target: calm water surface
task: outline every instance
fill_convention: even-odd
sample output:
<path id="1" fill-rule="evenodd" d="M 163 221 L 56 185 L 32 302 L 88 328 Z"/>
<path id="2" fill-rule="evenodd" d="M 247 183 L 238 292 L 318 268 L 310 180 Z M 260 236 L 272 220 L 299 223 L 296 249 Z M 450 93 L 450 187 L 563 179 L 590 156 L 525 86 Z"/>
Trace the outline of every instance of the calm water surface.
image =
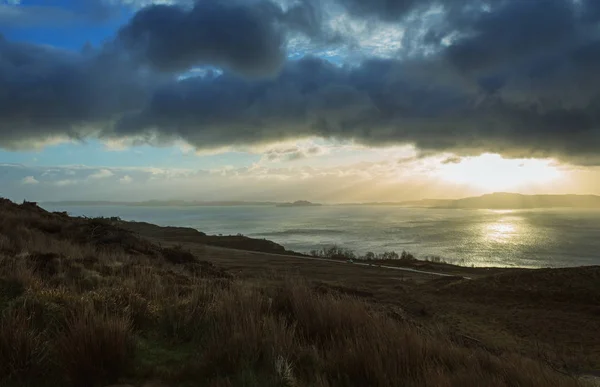
<path id="1" fill-rule="evenodd" d="M 299 207 L 242 206 L 232 207 L 170 207 L 166 208 L 114 206 L 55 206 L 45 205 L 46 209 L 53 211 L 66 211 L 73 215 L 100 216 L 119 216 L 126 220 L 144 221 L 166 226 L 189 226 L 210 234 L 242 234 L 253 237 L 270 239 L 292 250 L 304 252 L 335 244 L 352 249 L 359 253 L 408 250 L 420 257 L 439 256 L 450 262 L 479 266 L 557 267 L 588 265 L 600 265 L 600 210 L 578 210 L 566 209 L 501 211 L 495 210 L 457 210 L 405 208 L 390 206 L 345 206 Z"/>

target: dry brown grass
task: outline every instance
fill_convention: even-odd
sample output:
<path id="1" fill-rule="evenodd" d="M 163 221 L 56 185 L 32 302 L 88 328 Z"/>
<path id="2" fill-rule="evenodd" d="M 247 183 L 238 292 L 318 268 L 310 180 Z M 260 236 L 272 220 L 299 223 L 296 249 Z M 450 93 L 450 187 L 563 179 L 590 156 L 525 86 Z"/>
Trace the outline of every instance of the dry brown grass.
<path id="1" fill-rule="evenodd" d="M 578 386 L 577 380 L 556 372 L 539 362 L 513 353 L 496 354 L 459 345 L 441 330 L 388 316 L 381 307 L 335 291 L 321 292 L 308 282 L 287 278 L 283 281 L 236 279 L 209 264 L 200 262 L 190 253 L 181 249 L 164 250 L 106 223 L 49 214 L 31 205 L 20 206 L 0 201 L 0 309 L 0 384 L 33 385 L 100 386 L 117 381 L 139 383 L 152 379 L 179 386 L 450 386 Z M 68 234 L 78 226 L 88 234 L 77 232 L 72 239 Z"/>
<path id="2" fill-rule="evenodd" d="M 20 382 L 31 380 L 37 380 L 42 377 L 47 368 L 48 360 L 48 347 L 42 335 L 32 327 L 29 317 L 26 312 L 13 309 L 9 309 L 4 311 L 0 319 L 0 380 L 4 381 L 9 380 Z"/>
<path id="3" fill-rule="evenodd" d="M 114 382 L 131 370 L 135 348 L 129 320 L 124 317 L 112 316 L 93 309 L 86 308 L 79 311 L 67 321 L 67 330 L 57 338 L 56 347 L 56 355 L 66 380 L 76 386 L 91 386 L 101 383 L 109 383 Z"/>

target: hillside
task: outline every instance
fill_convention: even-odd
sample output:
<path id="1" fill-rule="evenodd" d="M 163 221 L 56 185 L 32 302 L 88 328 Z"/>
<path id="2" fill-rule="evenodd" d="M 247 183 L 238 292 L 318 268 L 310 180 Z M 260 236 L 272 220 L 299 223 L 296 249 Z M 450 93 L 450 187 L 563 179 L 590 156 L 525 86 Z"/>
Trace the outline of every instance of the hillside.
<path id="1" fill-rule="evenodd" d="M 284 247 L 270 240 L 252 238 L 242 235 L 208 235 L 195 229 L 187 227 L 164 227 L 144 222 L 129 222 L 120 220 L 111 222 L 115 225 L 124 229 L 149 237 L 158 238 L 163 241 L 173 241 L 183 243 L 191 241 L 207 245 L 224 247 L 249 251 L 257 251 L 276 254 L 302 255 L 295 252 L 286 250 Z"/>
<path id="2" fill-rule="evenodd" d="M 72 218 L 63 213 L 50 213 L 29 202 L 19 205 L 0 199 L 0 386 L 104 386 L 117 383 L 139 386 L 400 386 L 576 386 L 584 384 L 570 375 L 574 362 L 559 363 L 544 346 L 552 341 L 540 334 L 537 349 L 527 347 L 524 336 L 512 336 L 500 325 L 477 325 L 460 323 L 458 317 L 468 318 L 473 312 L 453 314 L 451 308 L 469 310 L 463 300 L 466 295 L 483 295 L 476 284 L 485 282 L 485 271 L 473 285 L 457 276 L 437 280 L 418 274 L 405 281 L 400 273 L 345 264 L 214 247 L 201 243 L 204 234 L 177 228 L 163 229 L 168 240 L 161 239 L 159 229 L 144 225 L 135 232 L 122 227 L 122 223 L 104 219 Z M 597 337 L 598 319 L 583 317 L 598 312 L 593 305 L 579 302 L 583 294 L 578 289 L 561 300 L 551 300 L 543 308 L 557 314 L 543 325 L 546 329 L 557 327 L 557 334 L 571 334 L 556 323 L 567 317 L 563 301 L 580 325 L 578 335 L 587 339 L 573 347 L 589 350 L 582 367 L 597 361 Z M 518 324 L 538 324 L 535 313 L 526 318 L 509 310 L 503 298 L 496 313 L 508 314 Z M 522 271 L 530 274 L 528 281 L 536 282 L 536 271 Z M 563 270 L 550 279 L 554 287 Z M 597 287 L 580 288 L 588 292 L 598 292 Z M 570 271 L 568 276 L 587 278 Z M 179 233 L 185 237 L 183 242 L 176 241 Z M 594 273 L 590 283 L 598 283 Z M 515 288 L 519 294 L 528 289 Z"/>
<path id="3" fill-rule="evenodd" d="M 274 202 L 238 201 L 196 201 L 174 200 L 150 200 L 148 201 L 131 202 L 119 201 L 51 201 L 45 202 L 42 204 L 64 206 L 121 206 L 144 207 L 203 207 L 226 206 L 271 206 L 277 204 Z"/>

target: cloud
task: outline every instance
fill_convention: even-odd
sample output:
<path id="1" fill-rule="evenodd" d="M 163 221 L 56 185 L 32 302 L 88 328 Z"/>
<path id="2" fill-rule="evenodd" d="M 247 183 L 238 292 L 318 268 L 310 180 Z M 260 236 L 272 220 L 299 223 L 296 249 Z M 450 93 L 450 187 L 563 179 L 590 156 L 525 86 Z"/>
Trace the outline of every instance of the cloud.
<path id="1" fill-rule="evenodd" d="M 39 184 L 39 181 L 32 176 L 25 176 L 21 181 L 22 184 L 27 185 L 32 185 Z"/>
<path id="2" fill-rule="evenodd" d="M 328 149 L 310 142 L 308 143 L 304 142 L 304 143 L 291 144 L 287 145 L 286 144 L 274 147 L 270 147 L 264 151 L 261 161 L 274 162 L 288 162 L 322 155 L 327 153 Z"/>
<path id="3" fill-rule="evenodd" d="M 63 187 L 67 186 L 76 185 L 77 183 L 77 181 L 76 180 L 68 179 L 62 179 L 64 180 L 59 180 L 54 182 L 54 186 L 55 185 L 59 187 Z"/>
<path id="4" fill-rule="evenodd" d="M 43 178 L 38 186 L 28 186 L 20 183 L 25 176 L 37 176 L 51 168 L 11 165 L 0 165 L 0 176 L 9 177 L 2 182 L 2 195 L 16 201 L 26 200 L 43 201 L 66 200 L 100 200 L 129 201 L 182 199 L 187 200 L 262 200 L 291 201 L 300 199 L 337 202 L 372 201 L 395 201 L 442 197 L 461 197 L 488 192 L 484 191 L 473 191 L 472 187 L 453 183 L 439 178 L 446 176 L 447 169 L 455 167 L 439 163 L 443 158 L 438 156 L 418 159 L 398 165 L 395 158 L 382 156 L 381 151 L 373 149 L 369 151 L 377 156 L 372 162 L 358 161 L 318 167 L 292 163 L 279 165 L 271 164 L 256 164 L 244 167 L 225 167 L 218 170 L 194 170 L 135 168 L 109 168 L 117 176 L 129 176 L 133 181 L 129 184 L 106 184 L 106 180 L 93 180 L 79 179 L 97 168 L 85 167 L 51 167 L 60 171 L 57 176 L 66 176 L 67 172 L 76 170 L 77 176 L 56 181 Z M 568 168 L 569 184 L 552 184 L 552 189 L 558 189 L 560 193 L 580 193 L 599 192 L 600 182 L 596 177 L 599 168 Z M 476 165 L 478 159 L 464 159 L 469 164 Z M 534 164 L 544 164 L 548 160 L 538 160 Z M 540 191 L 526 191 L 525 193 L 540 193 Z M 486 173 L 482 168 L 476 168 L 481 173 Z M 514 159 L 513 164 L 522 161 Z"/>
<path id="5" fill-rule="evenodd" d="M 312 137 L 345 140 L 376 147 L 411 143 L 427 154 L 451 152 L 460 156 L 492 152 L 511 157 L 552 157 L 579 164 L 600 164 L 600 74 L 600 40 L 595 30 L 600 18 L 598 2 L 590 0 L 500 1 L 483 0 L 379 1 L 366 3 L 350 0 L 337 2 L 355 17 L 388 25 L 401 24 L 407 43 L 416 54 L 385 59 L 368 58 L 353 66 L 343 66 L 309 56 L 296 60 L 286 60 L 285 43 L 294 32 L 321 42 L 328 33 L 321 20 L 328 14 L 318 7 L 319 2 L 300 2 L 301 9 L 263 1 L 226 3 L 217 0 L 198 3 L 193 7 L 154 5 L 141 9 L 106 47 L 78 53 L 0 39 L 0 147 L 16 149 L 57 138 L 79 140 L 92 137 L 135 145 L 146 143 L 160 145 L 183 141 L 200 150 L 258 145 Z M 199 64 L 218 66 L 228 71 L 179 79 L 178 75 Z M 439 22 L 417 24 L 411 15 L 422 12 Z M 286 157 L 273 154 L 272 158 L 303 156 L 291 150 Z"/>
<path id="6" fill-rule="evenodd" d="M 93 134 L 125 112 L 139 107 L 147 97 L 146 79 L 127 63 L 119 58 L 106 55 L 89 56 L 44 46 L 25 43 L 14 43 L 0 38 L 0 118 L 0 144 L 6 148 L 33 148 L 39 143 L 68 139 L 80 140 Z"/>
<path id="7" fill-rule="evenodd" d="M 114 176 L 114 173 L 111 171 L 107 169 L 102 169 L 88 176 L 90 177 L 87 178 L 92 179 L 105 179 Z"/>
<path id="8" fill-rule="evenodd" d="M 274 73 L 281 67 L 285 59 L 283 48 L 283 33 L 276 24 L 279 10 L 271 2 L 261 2 L 252 5 L 240 3 L 226 4 L 220 1 L 199 1 L 191 10 L 176 6 L 156 5 L 144 8 L 134 15 L 131 21 L 119 31 L 117 42 L 127 48 L 133 55 L 156 69 L 163 71 L 184 71 L 195 65 L 208 64 L 220 66 L 249 75 L 262 75 Z"/>
<path id="9" fill-rule="evenodd" d="M 214 79 L 192 78 L 167 85 L 156 92 L 148 105 L 138 113 L 129 115 L 119 122 L 113 135 L 118 137 L 141 136 L 163 140 L 182 139 L 199 148 L 265 143 L 312 136 L 333 139 L 348 139 L 372 146 L 409 143 L 425 151 L 442 152 L 448 151 L 464 155 L 493 152 L 513 157 L 557 157 L 576 162 L 598 162 L 599 129 L 592 118 L 598 114 L 593 100 L 580 107 L 571 107 L 568 100 L 545 103 L 542 98 L 523 103 L 524 94 L 496 93 L 491 95 L 481 88 L 461 87 L 462 81 L 458 78 L 436 82 L 422 73 L 424 67 L 439 65 L 433 60 L 416 64 L 390 60 L 370 60 L 355 68 L 339 67 L 314 57 L 289 63 L 276 79 L 252 83 L 227 73 Z"/>
<path id="10" fill-rule="evenodd" d="M 129 184 L 134 180 L 128 175 L 126 175 L 119 179 L 119 182 L 122 184 Z"/>
<path id="11" fill-rule="evenodd" d="M 442 159 L 442 164 L 457 164 L 461 162 L 463 158 L 455 156 L 451 156 L 449 157 L 448 157 L 443 160 Z"/>

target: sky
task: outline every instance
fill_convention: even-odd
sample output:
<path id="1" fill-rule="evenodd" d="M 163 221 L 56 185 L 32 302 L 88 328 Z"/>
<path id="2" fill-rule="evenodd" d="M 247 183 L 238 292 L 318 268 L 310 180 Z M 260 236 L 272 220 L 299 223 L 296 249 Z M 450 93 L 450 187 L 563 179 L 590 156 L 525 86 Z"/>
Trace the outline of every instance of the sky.
<path id="1" fill-rule="evenodd" d="M 103 200 L 130 201 L 160 199 L 207 200 L 310 200 L 324 202 L 400 201 L 427 198 L 454 198 L 495 192 L 600 194 L 600 2 L 591 0 L 17 0 L 0 0 L 0 195 L 15 200 Z"/>

